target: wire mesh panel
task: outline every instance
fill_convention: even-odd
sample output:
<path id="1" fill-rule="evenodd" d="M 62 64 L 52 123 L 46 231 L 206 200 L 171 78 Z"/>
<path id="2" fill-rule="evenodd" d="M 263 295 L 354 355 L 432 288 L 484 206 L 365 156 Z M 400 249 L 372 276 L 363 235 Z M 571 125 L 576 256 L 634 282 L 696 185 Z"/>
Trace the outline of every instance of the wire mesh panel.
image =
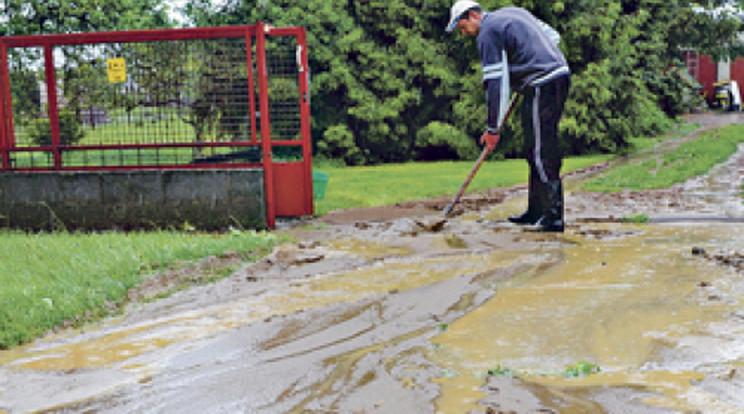
<path id="1" fill-rule="evenodd" d="M 246 38 L 229 38 L 62 45 L 53 47 L 59 139 L 62 163 L 66 168 L 107 167 L 132 167 L 261 161 L 256 138 L 251 132 L 255 117 L 251 114 L 252 89 L 248 72 Z M 10 49 L 9 58 L 14 144 L 12 168 L 35 168 L 52 167 L 53 128 L 48 87 L 48 72 L 44 71 L 45 58 L 40 48 Z M 32 148 L 46 148 L 40 151 L 31 151 Z"/>
<path id="2" fill-rule="evenodd" d="M 14 136 L 16 145 L 37 146 L 51 146 L 51 132 L 44 133 L 49 130 L 48 97 L 43 75 L 44 67 L 43 48 L 28 48 L 20 50 L 9 50 L 7 64 L 8 68 Z M 41 152 L 27 153 L 24 159 L 25 163 L 31 165 L 46 166 L 53 165 L 50 152 Z"/>
<path id="3" fill-rule="evenodd" d="M 298 75 L 298 45 L 295 37 L 277 37 L 267 39 L 266 49 L 267 55 L 269 103 L 272 135 L 272 140 L 301 140 L 301 126 Z"/>
<path id="4" fill-rule="evenodd" d="M 3 170 L 91 170 L 209 168 L 263 168 L 268 226 L 274 226 L 274 215 L 300 215 L 312 213 L 312 173 L 309 118 L 308 68 L 305 31 L 301 28 L 275 28 L 259 23 L 254 26 L 6 37 L 0 37 L 0 153 Z"/>
<path id="5" fill-rule="evenodd" d="M 299 75 L 300 59 L 297 38 L 293 36 L 278 36 L 266 38 L 266 47 L 267 85 L 271 140 L 277 145 L 272 150 L 274 158 L 279 161 L 285 161 L 302 160 L 303 155 L 301 146 L 302 134 L 301 102 L 300 97 Z"/>

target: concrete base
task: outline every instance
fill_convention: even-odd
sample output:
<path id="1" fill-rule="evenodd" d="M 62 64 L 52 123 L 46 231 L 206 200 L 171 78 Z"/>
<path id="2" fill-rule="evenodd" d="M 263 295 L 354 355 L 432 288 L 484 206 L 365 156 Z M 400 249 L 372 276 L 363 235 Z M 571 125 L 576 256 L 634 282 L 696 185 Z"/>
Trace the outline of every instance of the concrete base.
<path id="1" fill-rule="evenodd" d="M 267 228 L 263 169 L 233 169 L 211 170 L 104 171 L 60 172 L 8 172 L 0 174 L 0 226 L 33 230 L 71 229 L 149 229 L 182 228 L 186 223 L 199 229 L 212 230 L 233 226 L 247 228 Z"/>

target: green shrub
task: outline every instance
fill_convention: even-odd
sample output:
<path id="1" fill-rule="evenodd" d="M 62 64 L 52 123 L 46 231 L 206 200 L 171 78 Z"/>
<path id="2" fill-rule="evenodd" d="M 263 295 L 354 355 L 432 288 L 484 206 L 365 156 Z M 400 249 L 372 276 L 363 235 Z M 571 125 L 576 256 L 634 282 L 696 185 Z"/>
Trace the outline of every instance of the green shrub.
<path id="1" fill-rule="evenodd" d="M 569 153 L 578 154 L 599 152 L 610 153 L 622 153 L 628 149 L 632 136 L 655 135 L 665 132 L 675 124 L 659 106 L 653 94 L 641 80 L 621 75 L 623 68 L 618 68 L 616 63 L 609 59 L 597 63 L 591 63 L 583 73 L 573 76 L 573 85 L 571 91 L 571 99 L 567 102 L 564 117 L 561 123 L 561 137 L 563 145 Z"/>
<path id="2" fill-rule="evenodd" d="M 360 150 L 356 145 L 353 134 L 346 125 L 341 124 L 330 127 L 323 134 L 323 140 L 317 143 L 318 151 L 326 157 L 334 159 L 343 159 L 348 165 L 357 165 L 364 162 L 364 158 Z"/>
<path id="3" fill-rule="evenodd" d="M 236 2 L 226 11 L 211 10 L 199 1 L 189 11 L 197 26 L 243 25 L 245 21 L 271 21 L 274 25 L 309 27 L 307 35 L 312 81 L 312 132 L 318 155 L 357 164 L 400 162 L 432 156 L 439 159 L 464 152 L 451 138 L 438 139 L 440 132 L 432 130 L 434 121 L 451 125 L 474 140 L 484 131 L 487 112 L 476 40 L 443 30 L 451 0 L 397 2 L 324 0 L 274 0 L 261 2 L 264 6 L 254 8 L 254 2 Z M 690 105 L 696 100 L 668 68 L 681 65 L 679 54 L 684 46 L 695 45 L 701 52 L 719 57 L 733 50 L 732 45 L 741 23 L 738 19 L 716 19 L 693 10 L 691 2 L 650 0 L 570 1 L 521 1 L 493 0 L 480 4 L 490 11 L 517 3 L 553 27 L 561 34 L 560 48 L 565 52 L 574 82 L 561 129 L 562 144 L 572 154 L 623 151 L 632 136 L 649 135 L 665 126 L 664 114 L 674 117 Z M 507 123 L 501 142 L 491 158 L 521 156 L 523 137 L 516 112 Z M 432 139 L 442 144 L 420 146 L 421 142 Z M 650 103 L 664 108 L 651 108 Z"/>
<path id="4" fill-rule="evenodd" d="M 678 69 L 675 69 L 663 74 L 649 72 L 644 75 L 644 80 L 649 87 L 650 91 L 656 96 L 656 100 L 660 106 L 668 116 L 673 118 L 685 113 L 688 113 L 702 104 L 702 97 L 691 88 L 688 84 L 684 82 Z"/>
<path id="5" fill-rule="evenodd" d="M 450 124 L 438 121 L 433 121 L 428 124 L 417 132 L 416 137 L 415 146 L 417 153 L 417 158 L 430 160 L 439 159 L 471 159 L 477 157 L 479 149 L 476 143 L 476 139 L 470 137 L 466 134 Z"/>
<path id="6" fill-rule="evenodd" d="M 73 111 L 60 111 L 59 115 L 60 145 L 73 145 L 80 141 L 85 135 L 78 117 Z M 45 117 L 32 121 L 29 134 L 33 143 L 39 146 L 48 146 L 52 145 L 52 136 L 49 118 Z"/>

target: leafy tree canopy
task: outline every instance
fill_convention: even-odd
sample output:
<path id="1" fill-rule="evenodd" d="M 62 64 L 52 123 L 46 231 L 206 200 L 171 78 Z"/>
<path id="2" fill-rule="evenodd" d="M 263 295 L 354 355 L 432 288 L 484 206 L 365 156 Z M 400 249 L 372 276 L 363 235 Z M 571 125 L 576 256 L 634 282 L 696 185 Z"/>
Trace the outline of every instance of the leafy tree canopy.
<path id="1" fill-rule="evenodd" d="M 0 20 L 0 35 L 24 35 L 47 34 L 114 30 L 134 30 L 139 29 L 173 27 L 162 0 L 4 0 L 0 5 L 1 15 L 6 17 Z"/>
<path id="2" fill-rule="evenodd" d="M 312 78 L 312 130 L 317 154 L 356 164 L 442 158 L 472 159 L 480 152 L 476 140 L 484 128 L 486 110 L 477 51 L 473 39 L 443 31 L 452 0 L 227 0 L 215 3 L 210 0 L 195 0 L 187 3 L 184 12 L 195 26 L 243 25 L 261 21 L 277 26 L 300 26 L 307 27 Z M 487 11 L 514 4 L 526 8 L 563 34 L 560 46 L 571 64 L 573 84 L 560 132 L 564 149 L 573 153 L 624 150 L 632 136 L 659 132 L 669 124 L 669 120 L 701 102 L 680 78 L 681 51 L 689 47 L 717 58 L 744 54 L 738 37 L 742 21 L 735 7 L 744 2 L 720 0 L 693 2 L 677 0 L 481 0 L 481 4 Z M 165 27 L 171 25 L 163 0 L 3 0 L 0 34 L 10 35 Z M 521 155 L 522 135 L 516 112 L 509 121 L 495 157 Z"/>

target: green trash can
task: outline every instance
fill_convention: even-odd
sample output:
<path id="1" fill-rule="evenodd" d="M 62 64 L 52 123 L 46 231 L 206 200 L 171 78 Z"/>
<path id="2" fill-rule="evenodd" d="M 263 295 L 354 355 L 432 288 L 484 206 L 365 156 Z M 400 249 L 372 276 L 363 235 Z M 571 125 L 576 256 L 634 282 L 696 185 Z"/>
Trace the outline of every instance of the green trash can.
<path id="1" fill-rule="evenodd" d="M 313 171 L 313 199 L 317 201 L 318 200 L 323 200 L 324 198 L 328 180 L 329 178 L 329 174 L 318 171 Z"/>

